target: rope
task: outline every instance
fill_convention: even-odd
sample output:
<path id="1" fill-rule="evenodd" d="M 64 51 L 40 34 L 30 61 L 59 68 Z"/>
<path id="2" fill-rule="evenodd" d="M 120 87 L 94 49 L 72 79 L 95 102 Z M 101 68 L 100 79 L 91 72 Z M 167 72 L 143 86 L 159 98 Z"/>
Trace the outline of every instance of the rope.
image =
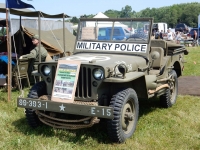
<path id="1" fill-rule="evenodd" d="M 21 94 L 20 93 L 19 97 L 24 97 L 24 90 L 23 92 L 22 87 L 21 78 L 20 81 L 17 76 L 19 75 L 20 77 L 19 67 L 18 63 L 18 59 L 17 55 L 15 42 L 14 35 L 14 33 L 12 37 L 13 37 L 14 48 L 15 52 L 16 56 L 15 54 L 16 59 L 17 71 L 18 75 L 16 75 L 17 80 L 19 80 L 19 83 L 18 81 L 19 85 L 17 86 L 19 86 Z M 12 23 L 10 20 L 11 24 L 11 28 L 10 26 L 11 30 L 11 33 L 13 33 L 12 27 Z M 20 29 L 20 31 L 21 31 L 21 30 Z"/>
<path id="2" fill-rule="evenodd" d="M 47 22 L 47 26 L 48 26 L 50 30 L 53 35 L 53 36 L 58 44 L 64 53 L 64 51 L 62 47 L 57 39 L 55 35 L 51 29 L 48 23 Z M 43 14 L 40 12 L 40 13 L 44 19 L 44 17 Z M 46 19 L 45 22 L 46 24 Z M 64 40 L 63 43 L 65 42 Z"/>

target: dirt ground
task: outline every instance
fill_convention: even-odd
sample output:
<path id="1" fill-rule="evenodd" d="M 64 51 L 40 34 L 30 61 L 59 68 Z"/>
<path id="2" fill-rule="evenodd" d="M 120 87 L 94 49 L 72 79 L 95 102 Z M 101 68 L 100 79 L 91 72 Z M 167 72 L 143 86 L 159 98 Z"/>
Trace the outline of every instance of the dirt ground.
<path id="1" fill-rule="evenodd" d="M 178 94 L 181 95 L 185 95 L 200 96 L 200 76 L 183 76 L 179 78 L 178 79 Z"/>

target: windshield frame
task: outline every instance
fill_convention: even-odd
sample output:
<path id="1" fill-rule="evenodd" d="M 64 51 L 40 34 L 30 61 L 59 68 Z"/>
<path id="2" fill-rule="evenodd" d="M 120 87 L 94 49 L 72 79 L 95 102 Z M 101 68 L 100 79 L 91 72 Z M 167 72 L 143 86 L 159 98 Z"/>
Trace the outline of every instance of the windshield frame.
<path id="1" fill-rule="evenodd" d="M 141 40 L 140 42 L 138 39 L 138 41 L 134 43 L 149 43 L 149 40 L 151 36 L 152 24 L 152 18 L 80 18 L 79 24 L 78 26 L 77 35 L 78 35 L 76 40 L 83 41 L 102 41 L 97 38 L 98 35 L 97 30 L 104 28 L 110 28 L 112 29 L 109 41 L 107 38 L 105 41 L 110 42 L 114 41 L 113 40 L 113 36 L 115 28 L 121 28 L 116 25 L 117 23 L 130 22 L 132 27 L 133 22 L 137 22 L 137 21 L 142 23 L 143 22 L 149 22 L 149 28 L 150 29 L 146 30 L 147 34 L 145 42 Z M 95 33 L 95 39 L 83 39 L 81 38 L 83 29 L 83 26 L 85 26 L 86 26 L 86 23 L 83 25 L 84 23 L 85 22 L 91 22 L 95 23 L 95 29 L 93 29 Z M 103 22 L 112 22 L 112 26 L 108 27 L 105 26 L 105 27 L 98 26 L 96 25 Z M 129 28 L 121 27 L 124 30 Z M 145 25 L 144 23 L 143 27 L 144 25 L 143 30 L 145 30 Z M 127 42 L 128 41 L 122 40 L 123 42 Z M 130 36 L 131 34 L 131 29 L 130 31 Z M 136 34 L 138 33 L 134 33 L 132 34 Z M 118 41 L 116 42 L 120 42 L 122 41 Z M 90 26 L 86 27 L 89 28 Z M 133 43 L 135 42 L 133 41 L 132 41 Z M 134 30 L 136 30 L 135 28 Z M 106 36 L 108 36 L 107 34 Z M 91 27 L 92 29 L 92 26 Z"/>
<path id="2" fill-rule="evenodd" d="M 92 52 L 99 53 L 103 53 L 101 52 L 110 53 L 125 53 L 123 52 L 118 52 L 104 51 L 104 52 L 100 50 L 98 51 L 85 49 L 81 49 L 81 50 L 77 48 L 77 43 L 80 42 L 97 42 L 101 43 L 102 42 L 111 43 L 132 44 L 137 44 L 141 45 L 142 44 L 146 44 L 147 46 L 147 50 L 146 52 L 141 54 L 141 55 L 146 56 L 148 55 L 150 49 L 149 46 L 151 39 L 152 32 L 153 18 L 80 18 L 80 23 L 79 21 L 77 33 L 75 46 L 74 51 L 74 55 L 75 53 L 84 52 L 89 52 L 94 53 Z M 128 41 L 121 41 L 111 40 L 113 36 L 114 24 L 114 22 L 118 22 L 116 21 L 120 22 L 127 21 L 131 21 L 131 24 L 134 21 L 149 22 L 148 32 L 148 36 L 146 41 L 136 41 L 132 40 Z M 113 22 L 112 29 L 112 34 L 110 40 L 103 41 L 92 39 L 81 39 L 80 36 L 80 31 L 82 31 L 82 28 L 81 23 L 85 22 L 83 21 L 96 21 L 94 22 L 103 21 L 111 21 Z M 97 32 L 95 32 L 95 37 L 97 37 Z M 137 55 L 139 54 L 141 53 L 137 53 Z M 136 54 L 135 52 L 134 56 Z M 96 28 L 96 23 L 95 26 Z"/>

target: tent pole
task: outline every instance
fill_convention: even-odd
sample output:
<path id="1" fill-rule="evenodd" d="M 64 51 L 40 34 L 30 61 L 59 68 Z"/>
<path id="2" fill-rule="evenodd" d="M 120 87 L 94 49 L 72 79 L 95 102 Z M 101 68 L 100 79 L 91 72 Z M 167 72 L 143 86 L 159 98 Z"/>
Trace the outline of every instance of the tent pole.
<path id="1" fill-rule="evenodd" d="M 6 12 L 6 25 L 7 31 L 6 29 L 7 35 L 7 47 L 8 63 L 8 67 L 7 65 L 8 69 L 8 78 L 7 83 L 8 81 L 7 85 L 8 91 L 8 101 L 12 100 L 11 99 L 11 86 L 12 76 L 11 78 L 12 69 L 11 60 L 12 62 L 11 51 L 11 35 L 10 31 L 11 33 L 10 24 L 10 11 L 7 7 Z"/>
<path id="2" fill-rule="evenodd" d="M 38 28 L 39 42 L 39 63 L 41 63 L 41 31 L 40 33 L 41 27 L 41 22 L 40 18 L 41 20 L 40 13 L 39 11 L 38 20 Z"/>
<path id="3" fill-rule="evenodd" d="M 23 55 L 22 50 L 22 44 L 21 46 L 22 41 L 20 37 L 19 40 L 19 54 L 20 56 Z M 19 17 L 20 20 L 19 21 L 20 25 L 19 23 L 20 33 L 19 33 L 22 37 L 22 35 L 21 31 L 22 33 L 21 26 L 21 15 L 20 18 Z"/>
<path id="4" fill-rule="evenodd" d="M 41 63 L 41 20 L 40 13 L 42 12 L 39 12 L 38 17 L 38 28 L 39 42 L 39 63 Z M 41 81 L 41 77 L 39 77 L 39 81 Z"/>
<path id="5" fill-rule="evenodd" d="M 64 56 L 66 56 L 65 42 L 65 14 L 63 14 L 63 42 L 64 52 Z"/>

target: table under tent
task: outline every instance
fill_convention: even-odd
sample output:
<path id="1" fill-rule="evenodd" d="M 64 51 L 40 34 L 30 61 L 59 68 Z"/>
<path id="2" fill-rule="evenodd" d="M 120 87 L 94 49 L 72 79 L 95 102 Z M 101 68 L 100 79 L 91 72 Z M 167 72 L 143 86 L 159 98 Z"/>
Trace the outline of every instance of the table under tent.
<path id="1" fill-rule="evenodd" d="M 38 27 L 39 30 L 29 28 L 25 28 L 20 25 L 21 27 L 15 34 L 11 36 L 11 41 L 12 65 L 12 85 L 13 87 L 20 83 L 19 82 L 18 80 L 16 83 L 16 78 L 13 76 L 15 73 L 17 67 L 20 63 L 18 58 L 22 55 L 27 54 L 31 51 L 30 47 L 32 46 L 32 41 L 31 37 L 35 34 L 38 34 L 40 38 L 41 42 L 41 43 L 47 51 L 49 55 L 53 58 L 53 56 L 58 55 L 61 57 L 64 55 L 70 55 L 74 47 L 75 40 L 75 36 L 74 36 L 66 29 L 59 29 L 51 31 L 41 31 L 40 28 L 40 24 L 39 22 Z M 7 71 L 8 65 L 7 44 L 7 40 L 4 40 L 0 45 L 0 86 L 4 85 L 6 81 L 5 77 L 8 75 L 8 69 Z M 20 16 L 20 20 L 21 20 L 21 16 L 32 17 L 38 17 L 38 22 L 40 19 L 41 14 L 43 17 L 50 18 L 63 18 L 64 22 L 64 18 L 68 18 L 69 16 L 63 14 L 55 15 L 50 15 L 40 12 L 37 11 L 33 12 L 24 12 L 16 10 L 11 9 L 9 13 Z M 33 81 L 31 79 L 31 74 L 33 66 L 32 60 L 22 60 L 21 65 L 26 64 L 27 71 L 26 71 L 28 75 L 29 81 Z M 2 8 L 0 8 L 0 12 L 2 12 Z M 65 35 L 67 35 L 67 37 L 65 40 Z M 5 20 L 1 22 L 5 22 Z M 5 13 L 5 8 L 4 11 Z"/>

